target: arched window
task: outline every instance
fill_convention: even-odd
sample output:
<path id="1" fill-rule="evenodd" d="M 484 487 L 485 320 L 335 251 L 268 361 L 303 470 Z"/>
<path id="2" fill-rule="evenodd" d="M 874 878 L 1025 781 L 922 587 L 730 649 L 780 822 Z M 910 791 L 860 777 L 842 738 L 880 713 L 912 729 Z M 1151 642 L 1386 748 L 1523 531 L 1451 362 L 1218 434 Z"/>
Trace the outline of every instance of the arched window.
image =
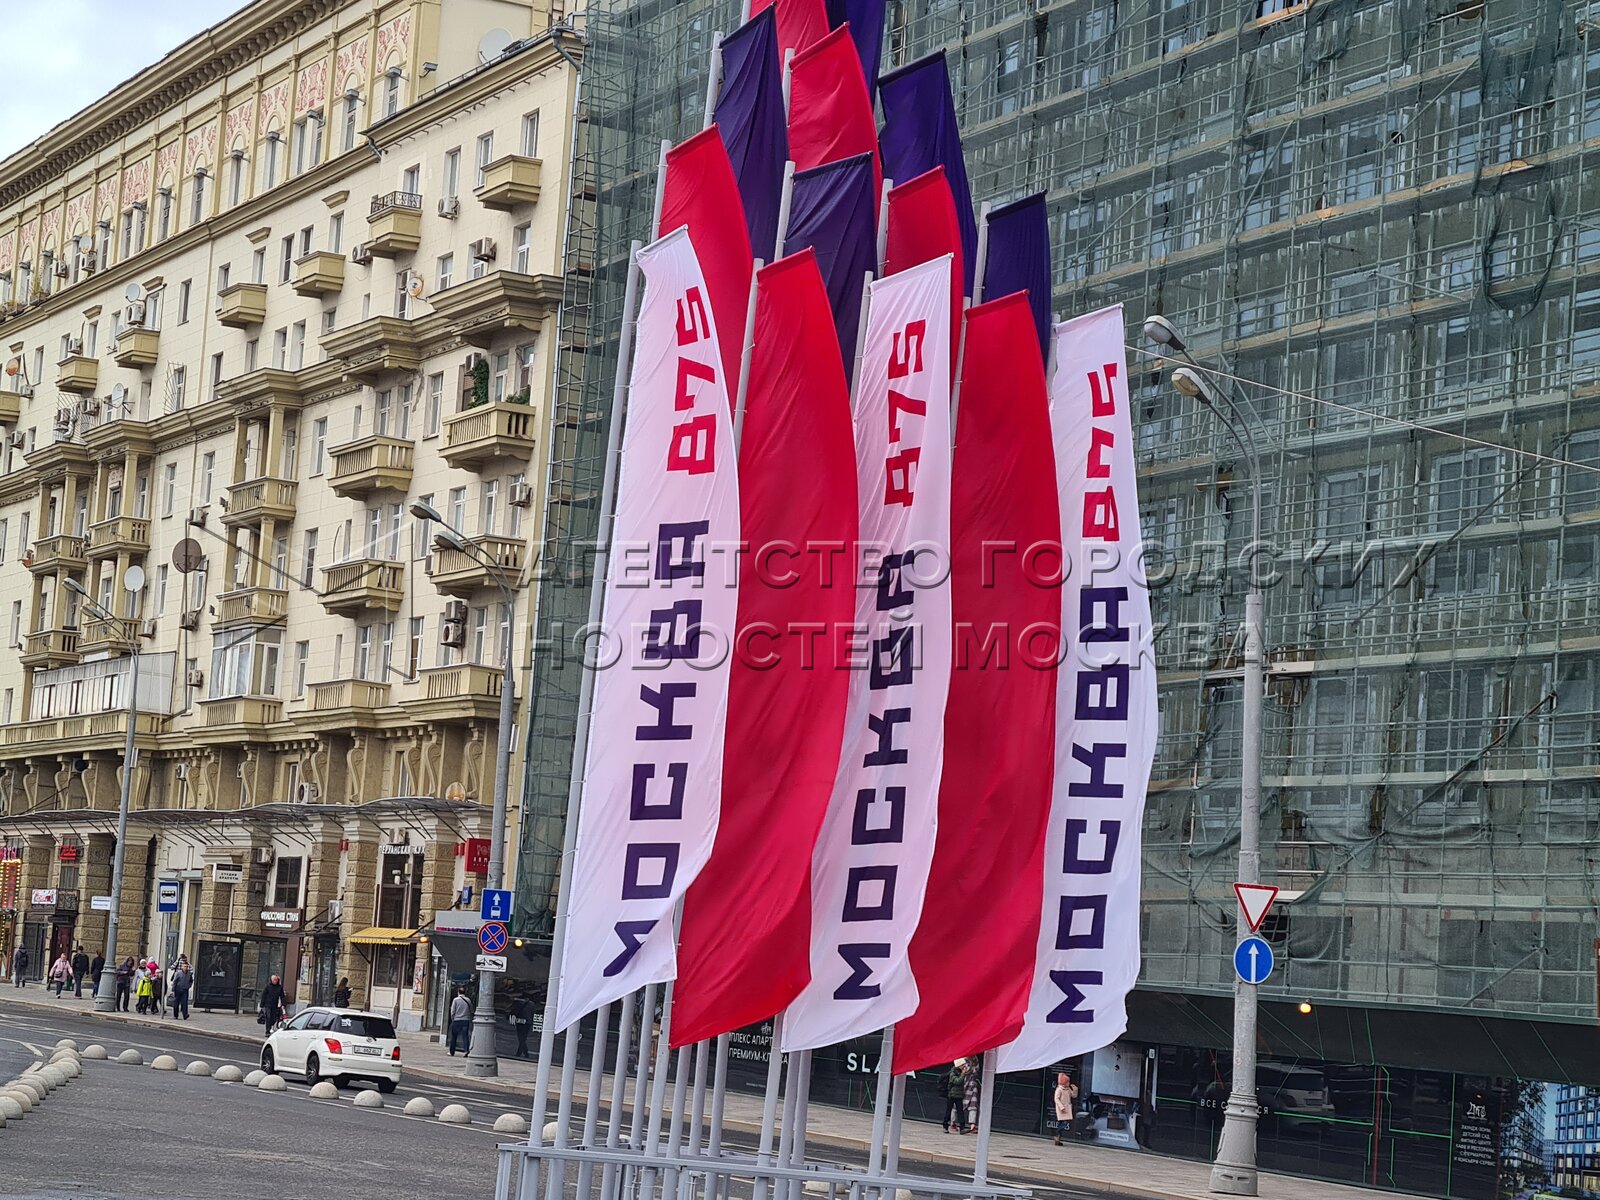
<path id="1" fill-rule="evenodd" d="M 199 167 L 194 174 L 192 182 L 190 225 L 199 225 L 207 216 L 206 202 L 207 172 L 205 167 Z"/>

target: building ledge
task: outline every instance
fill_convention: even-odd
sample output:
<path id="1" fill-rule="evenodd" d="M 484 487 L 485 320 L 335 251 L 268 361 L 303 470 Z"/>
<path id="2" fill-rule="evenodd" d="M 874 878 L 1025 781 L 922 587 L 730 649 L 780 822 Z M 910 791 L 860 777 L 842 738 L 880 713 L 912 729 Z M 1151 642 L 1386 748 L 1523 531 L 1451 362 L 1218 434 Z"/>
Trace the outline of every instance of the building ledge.
<path id="1" fill-rule="evenodd" d="M 420 368 L 424 354 L 417 331 L 408 320 L 390 316 L 376 316 L 323 337 L 320 343 L 332 359 L 339 360 L 346 375 L 358 379 L 372 379 L 388 372 L 415 372 Z"/>
<path id="2" fill-rule="evenodd" d="M 494 337 L 508 329 L 541 330 L 550 316 L 556 312 L 566 293 L 562 278 L 552 275 L 530 275 L 508 270 L 498 270 L 476 279 L 455 284 L 428 297 L 436 318 L 444 321 L 447 334 L 479 348 L 487 347 Z"/>

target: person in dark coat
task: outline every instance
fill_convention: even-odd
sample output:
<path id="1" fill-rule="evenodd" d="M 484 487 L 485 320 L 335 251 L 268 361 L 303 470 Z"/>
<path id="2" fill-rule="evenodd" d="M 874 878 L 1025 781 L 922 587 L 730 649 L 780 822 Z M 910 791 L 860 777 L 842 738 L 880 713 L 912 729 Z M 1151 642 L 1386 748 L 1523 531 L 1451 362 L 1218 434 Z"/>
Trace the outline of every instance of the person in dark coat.
<path id="1" fill-rule="evenodd" d="M 90 971 L 92 982 L 92 992 L 97 994 L 101 977 L 105 966 L 105 956 L 103 951 L 98 951 L 91 962 Z"/>
<path id="2" fill-rule="evenodd" d="M 528 1039 L 535 1008 L 530 997 L 524 993 L 515 998 L 510 1008 L 510 1017 L 517 1040 L 516 1056 L 520 1058 L 529 1058 Z"/>
<path id="3" fill-rule="evenodd" d="M 338 1008 L 347 1008 L 351 1005 L 352 989 L 348 977 L 341 977 L 333 992 L 333 1005 Z"/>
<path id="4" fill-rule="evenodd" d="M 952 1064 L 947 1076 L 945 1089 L 947 1104 L 946 1115 L 944 1125 L 947 1132 L 958 1133 L 965 1133 L 964 1081 L 965 1077 L 964 1061 L 959 1060 Z"/>
<path id="5" fill-rule="evenodd" d="M 194 977 L 192 968 L 186 956 L 181 955 L 168 974 L 170 986 L 171 1008 L 174 1019 L 190 1019 L 189 999 Z"/>
<path id="6" fill-rule="evenodd" d="M 12 956 L 12 970 L 14 982 L 14 986 L 20 988 L 25 986 L 30 957 L 26 946 L 18 945 Z"/>
<path id="7" fill-rule="evenodd" d="M 283 1018 L 285 995 L 280 977 L 275 974 L 270 977 L 268 985 L 262 990 L 260 1001 L 260 1010 L 261 1022 L 270 1033 Z"/>
<path id="8" fill-rule="evenodd" d="M 133 956 L 128 956 L 115 970 L 116 998 L 115 1008 L 119 1011 L 128 1012 L 136 968 Z"/>
<path id="9" fill-rule="evenodd" d="M 83 993 L 83 984 L 90 971 L 90 959 L 83 947 L 79 944 L 71 960 L 73 970 L 75 986 L 75 998 L 81 998 Z"/>

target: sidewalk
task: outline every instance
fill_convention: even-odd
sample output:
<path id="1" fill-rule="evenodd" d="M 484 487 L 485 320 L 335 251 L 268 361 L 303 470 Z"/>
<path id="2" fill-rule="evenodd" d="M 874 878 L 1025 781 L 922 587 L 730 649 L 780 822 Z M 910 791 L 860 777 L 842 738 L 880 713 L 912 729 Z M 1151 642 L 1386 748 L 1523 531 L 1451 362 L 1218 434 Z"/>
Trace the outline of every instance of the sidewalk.
<path id="1" fill-rule="evenodd" d="M 991 1172 L 1047 1186 L 1068 1186 L 1092 1192 L 1117 1193 L 1152 1200 L 1211 1200 L 1208 1163 L 1082 1144 L 1056 1147 L 1046 1138 L 996 1132 L 991 1141 Z M 533 1061 L 501 1057 L 498 1079 L 465 1079 L 461 1062 L 448 1056 L 443 1043 L 430 1033 L 399 1034 L 407 1077 L 449 1084 L 459 1083 L 531 1097 L 537 1064 Z M 933 1123 L 909 1122 L 902 1131 L 902 1165 L 914 1171 L 919 1163 L 971 1169 L 975 1138 L 952 1138 Z M 865 1152 L 870 1135 L 871 1114 L 839 1107 L 812 1105 L 808 1141 L 815 1148 Z M 1376 1200 L 1401 1194 L 1262 1172 L 1259 1183 L 1259 1196 L 1273 1200 Z M 39 989 L 0 989 L 0 1012 L 13 1003 L 46 1013 L 53 1010 L 151 1029 L 170 1024 L 170 1019 L 128 1014 L 94 1014 L 88 997 L 76 1001 L 69 995 L 58 1000 Z M 180 1023 L 184 1030 L 260 1045 L 262 1031 L 251 1015 L 195 1012 L 192 1021 Z M 754 1134 L 761 1128 L 761 1098 L 732 1092 L 726 1100 L 725 1119 L 728 1128 Z M 574 1086 L 574 1119 L 579 1121 L 588 1088 L 587 1072 L 579 1071 Z M 506 1048 L 515 1044 L 503 1030 Z"/>

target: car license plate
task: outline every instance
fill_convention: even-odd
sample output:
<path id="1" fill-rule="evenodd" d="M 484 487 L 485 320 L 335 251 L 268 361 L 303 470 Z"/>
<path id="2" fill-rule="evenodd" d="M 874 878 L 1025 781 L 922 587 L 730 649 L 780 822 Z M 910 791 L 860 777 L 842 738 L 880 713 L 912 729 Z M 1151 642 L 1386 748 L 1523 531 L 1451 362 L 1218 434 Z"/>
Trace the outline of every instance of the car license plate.
<path id="1" fill-rule="evenodd" d="M 370 1055 L 377 1055 L 381 1053 L 381 1048 L 374 1046 L 355 1045 L 353 1048 L 357 1054 Z"/>

